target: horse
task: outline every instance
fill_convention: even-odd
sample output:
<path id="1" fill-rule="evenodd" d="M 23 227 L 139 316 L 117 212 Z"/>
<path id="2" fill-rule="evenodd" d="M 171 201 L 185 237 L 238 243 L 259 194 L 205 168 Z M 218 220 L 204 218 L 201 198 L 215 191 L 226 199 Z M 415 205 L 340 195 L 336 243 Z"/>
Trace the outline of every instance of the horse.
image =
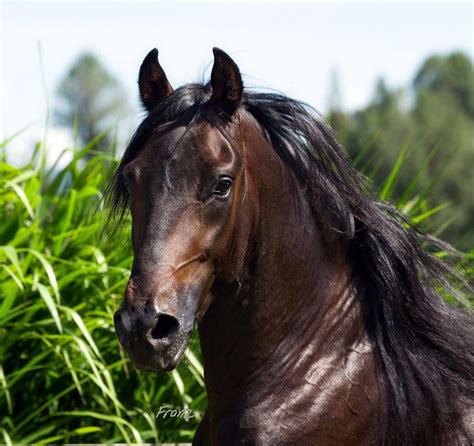
<path id="1" fill-rule="evenodd" d="M 241 72 L 232 57 L 215 47 L 211 78 L 206 84 L 192 83 L 173 90 L 153 48 L 139 68 L 139 92 L 146 114 L 131 140 L 106 192 L 112 218 L 118 222 L 129 209 L 132 221 L 131 235 L 134 259 L 122 307 L 113 315 L 117 336 L 138 370 L 169 371 L 179 364 L 194 326 L 198 326 L 209 405 L 195 433 L 193 445 L 424 445 L 470 445 L 473 438 L 473 396 L 474 348 L 471 313 L 466 305 L 448 305 L 442 296 L 446 291 L 462 300 L 470 284 L 435 253 L 449 249 L 444 242 L 424 234 L 395 206 L 379 199 L 355 167 L 329 127 L 312 106 L 279 93 L 244 89 Z"/>

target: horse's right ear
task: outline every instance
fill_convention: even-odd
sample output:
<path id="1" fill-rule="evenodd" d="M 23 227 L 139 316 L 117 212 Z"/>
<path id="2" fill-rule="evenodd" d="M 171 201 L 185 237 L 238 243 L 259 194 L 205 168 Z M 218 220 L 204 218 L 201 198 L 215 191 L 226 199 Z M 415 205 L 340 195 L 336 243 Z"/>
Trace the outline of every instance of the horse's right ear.
<path id="1" fill-rule="evenodd" d="M 214 64 L 212 69 L 211 78 L 212 95 L 210 100 L 230 116 L 236 111 L 242 98 L 243 86 L 241 75 L 238 67 L 231 57 L 219 48 L 213 47 L 214 60 Z"/>
<path id="2" fill-rule="evenodd" d="M 141 102 L 148 111 L 151 111 L 156 105 L 173 92 L 173 89 L 168 80 L 158 60 L 158 50 L 155 48 L 149 52 L 142 63 L 140 69 L 138 82 Z"/>

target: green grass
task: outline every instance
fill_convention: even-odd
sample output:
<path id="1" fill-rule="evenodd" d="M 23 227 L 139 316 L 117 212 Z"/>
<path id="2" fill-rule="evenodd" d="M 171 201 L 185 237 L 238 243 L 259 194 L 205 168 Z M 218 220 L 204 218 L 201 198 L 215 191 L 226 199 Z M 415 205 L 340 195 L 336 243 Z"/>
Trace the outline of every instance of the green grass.
<path id="1" fill-rule="evenodd" d="M 138 374 L 116 341 L 112 316 L 120 301 L 132 262 L 128 223 L 98 244 L 98 235 L 104 223 L 100 202 L 106 184 L 118 162 L 113 157 L 98 153 L 86 162 L 85 154 L 93 154 L 94 142 L 80 150 L 71 150 L 74 158 L 65 167 L 46 170 L 43 145 L 39 144 L 29 163 L 20 169 L 7 164 L 5 153 L 0 153 L 0 339 L 0 429 L 4 443 L 79 443 L 189 441 L 206 406 L 206 398 L 196 336 L 192 342 L 192 348 L 177 370 L 169 374 Z M 429 227 L 430 217 L 445 206 L 429 207 L 425 198 L 414 186 L 396 203 L 419 224 Z M 188 421 L 181 419 L 154 419 L 160 406 L 166 404 L 176 407 L 191 407 L 195 412 L 195 417 Z M 397 162 L 381 191 L 382 198 L 391 199 L 398 173 L 402 168 L 407 149 L 403 149 Z"/>
<path id="2" fill-rule="evenodd" d="M 132 259 L 127 224 L 111 237 L 106 237 L 99 245 L 98 236 L 104 222 L 100 207 L 102 192 L 118 161 L 99 153 L 86 163 L 83 157 L 94 149 L 92 144 L 79 151 L 74 151 L 74 159 L 63 168 L 46 169 L 40 144 L 27 165 L 18 169 L 4 162 L 0 162 L 0 339 L 0 430 L 5 443 L 98 442 L 189 441 L 206 405 L 202 367 L 198 358 L 191 350 L 178 369 L 171 374 L 145 374 L 136 372 L 116 340 L 112 316 L 118 305 L 127 280 Z M 194 409 L 196 417 L 186 422 L 181 419 L 154 420 L 161 404 Z"/>

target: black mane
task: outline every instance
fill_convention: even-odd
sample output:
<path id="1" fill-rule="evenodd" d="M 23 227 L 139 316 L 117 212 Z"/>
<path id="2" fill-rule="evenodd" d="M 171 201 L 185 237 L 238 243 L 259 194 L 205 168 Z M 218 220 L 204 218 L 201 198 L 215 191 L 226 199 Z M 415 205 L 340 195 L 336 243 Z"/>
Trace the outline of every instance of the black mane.
<path id="1" fill-rule="evenodd" d="M 354 281 L 364 314 L 366 328 L 374 347 L 378 367 L 380 388 L 385 392 L 386 408 L 380 419 L 384 445 L 452 445 L 463 431 L 461 413 L 474 399 L 474 342 L 472 330 L 472 316 L 470 311 L 448 306 L 442 298 L 443 291 L 462 301 L 461 291 L 466 289 L 466 284 L 449 265 L 432 254 L 451 249 L 441 241 L 422 234 L 394 206 L 378 200 L 366 187 L 366 181 L 354 168 L 330 129 L 310 106 L 282 95 L 273 93 L 257 93 L 244 91 L 241 108 L 251 115 L 261 125 L 273 147 L 304 188 L 316 222 L 325 231 L 332 231 L 345 241 L 348 262 L 352 265 Z M 133 159 L 144 142 L 165 125 L 187 125 L 202 117 L 222 129 L 222 122 L 207 111 L 206 103 L 211 93 L 209 84 L 189 84 L 178 89 L 146 117 L 131 140 L 108 191 L 108 199 L 114 215 L 120 217 L 126 209 L 128 196 L 121 174 L 123 165 Z"/>

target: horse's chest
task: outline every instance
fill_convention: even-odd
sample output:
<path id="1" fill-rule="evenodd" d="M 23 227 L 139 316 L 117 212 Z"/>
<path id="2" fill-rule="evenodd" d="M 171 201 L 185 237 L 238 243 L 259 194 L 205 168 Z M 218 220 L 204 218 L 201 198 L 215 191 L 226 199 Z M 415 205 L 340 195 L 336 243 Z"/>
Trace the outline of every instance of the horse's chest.
<path id="1" fill-rule="evenodd" d="M 371 445 L 375 437 L 378 403 L 378 398 L 370 350 L 354 352 L 348 355 L 345 361 L 327 359 L 325 364 L 321 363 L 302 374 L 285 379 L 269 379 L 266 386 L 261 385 L 244 392 L 235 404 L 225 404 L 209 418 L 209 432 L 213 440 L 208 444 L 225 445 L 323 445 L 327 446 L 336 445 Z"/>

